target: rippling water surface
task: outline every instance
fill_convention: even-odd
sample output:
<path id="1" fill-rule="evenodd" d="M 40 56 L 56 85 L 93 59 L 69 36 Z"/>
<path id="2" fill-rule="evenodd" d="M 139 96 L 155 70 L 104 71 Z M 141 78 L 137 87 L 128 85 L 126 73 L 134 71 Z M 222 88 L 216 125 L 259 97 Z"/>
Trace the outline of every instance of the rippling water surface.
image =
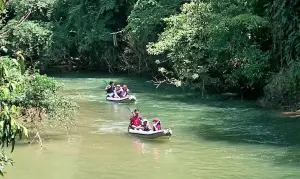
<path id="1" fill-rule="evenodd" d="M 241 178 L 246 179 L 260 178 L 267 179 L 300 178 L 300 123 L 295 119 L 280 118 L 276 112 L 260 108 L 252 104 L 238 101 L 228 101 L 200 99 L 197 94 L 191 94 L 183 95 L 179 89 L 163 88 L 156 89 L 144 80 L 140 78 L 109 78 L 100 76 L 91 78 L 80 77 L 64 78 L 56 78 L 66 85 L 64 93 L 73 97 L 77 100 L 80 106 L 80 113 L 77 117 L 77 132 L 70 140 L 60 133 L 50 133 L 51 139 L 45 142 L 45 147 L 42 151 L 38 146 L 19 145 L 12 155 L 17 164 L 13 167 L 8 167 L 6 179 L 86 179 L 113 178 L 176 179 L 191 178 L 212 179 L 216 178 L 225 179 Z M 163 127 L 171 127 L 174 133 L 169 142 L 157 142 L 137 139 L 127 134 L 129 109 L 139 108 L 142 116 L 149 119 L 159 117 L 163 122 Z M 119 83 L 126 83 L 139 100 L 134 104 L 117 104 L 105 101 L 103 88 L 106 86 L 104 81 L 115 80 Z"/>

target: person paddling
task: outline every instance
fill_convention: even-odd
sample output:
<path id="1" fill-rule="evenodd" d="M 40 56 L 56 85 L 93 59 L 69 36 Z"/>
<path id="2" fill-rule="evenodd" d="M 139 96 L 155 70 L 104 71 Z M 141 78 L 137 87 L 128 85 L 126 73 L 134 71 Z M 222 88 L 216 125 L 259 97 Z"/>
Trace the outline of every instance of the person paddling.
<path id="1" fill-rule="evenodd" d="M 138 129 L 136 130 L 142 129 L 141 122 L 142 118 L 139 113 L 139 109 L 135 109 L 133 114 L 130 118 L 130 127 L 133 129 Z"/>
<path id="2" fill-rule="evenodd" d="M 107 92 L 107 96 L 114 97 L 115 95 L 115 86 L 113 81 L 110 81 L 109 85 L 107 87 L 106 85 L 105 91 Z"/>

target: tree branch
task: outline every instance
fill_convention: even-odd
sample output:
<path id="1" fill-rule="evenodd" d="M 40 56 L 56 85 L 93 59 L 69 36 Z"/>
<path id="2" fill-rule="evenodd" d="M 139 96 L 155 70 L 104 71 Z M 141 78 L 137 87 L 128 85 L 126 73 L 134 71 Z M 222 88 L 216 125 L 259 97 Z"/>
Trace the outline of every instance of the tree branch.
<path id="1" fill-rule="evenodd" d="M 7 34 L 13 29 L 17 27 L 23 22 L 27 19 L 32 12 L 31 9 L 23 15 L 19 21 L 15 23 L 13 27 L 5 31 L 0 33 L 0 36 L 6 35 Z"/>

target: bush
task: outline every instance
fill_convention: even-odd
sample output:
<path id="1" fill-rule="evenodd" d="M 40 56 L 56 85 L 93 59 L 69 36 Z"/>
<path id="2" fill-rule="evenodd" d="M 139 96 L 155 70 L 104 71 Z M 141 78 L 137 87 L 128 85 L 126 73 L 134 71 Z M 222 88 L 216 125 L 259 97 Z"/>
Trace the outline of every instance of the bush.
<path id="1" fill-rule="evenodd" d="M 264 91 L 264 96 L 261 101 L 261 102 L 264 106 L 268 106 L 276 108 L 296 108 L 300 107 L 299 100 L 300 102 L 300 70 L 296 68 L 300 65 L 298 64 L 294 64 L 289 69 L 283 70 L 276 74 L 270 79 L 269 83 L 265 86 Z"/>
<path id="2" fill-rule="evenodd" d="M 68 129 L 73 123 L 74 116 L 77 106 L 75 102 L 59 93 L 59 90 L 62 86 L 55 80 L 44 75 L 40 75 L 38 72 L 30 70 L 25 71 L 23 63 L 23 58 L 13 59 L 6 57 L 0 57 L 0 135 L 2 147 L 6 144 L 8 146 L 11 142 L 12 146 L 11 152 L 14 150 L 15 139 L 16 139 L 18 135 L 20 140 L 23 134 L 28 137 L 28 132 L 32 132 L 35 134 L 34 138 L 37 136 L 41 145 L 42 143 L 39 133 L 39 122 L 49 119 L 48 121 L 54 122 L 58 126 L 64 127 Z M 3 174 L 3 168 L 10 161 L 4 153 L 0 154 L 0 174 Z M 18 54 L 19 58 L 22 55 Z"/>

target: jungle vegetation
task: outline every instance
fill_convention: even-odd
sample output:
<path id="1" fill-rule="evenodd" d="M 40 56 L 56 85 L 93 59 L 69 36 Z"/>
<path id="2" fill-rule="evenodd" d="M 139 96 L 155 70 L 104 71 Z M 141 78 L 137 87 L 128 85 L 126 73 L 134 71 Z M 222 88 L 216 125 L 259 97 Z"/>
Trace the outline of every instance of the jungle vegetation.
<path id="1" fill-rule="evenodd" d="M 10 0 L 0 1 L 1 16 L 0 21 L 0 79 L 1 113 L 0 117 L 1 137 L 1 145 L 11 143 L 13 150 L 16 137 L 22 134 L 29 135 L 28 129 L 33 132 L 33 136 L 39 138 L 37 126 L 43 120 L 62 122 L 69 127 L 77 104 L 59 94 L 60 84 L 43 74 L 50 72 L 81 71 L 92 71 L 112 73 L 121 73 L 133 75 L 145 75 L 153 78 L 157 85 L 164 82 L 181 87 L 187 87 L 204 92 L 214 92 L 221 93 L 226 92 L 239 93 L 242 98 L 260 99 L 261 104 L 269 107 L 282 108 L 299 108 L 300 94 L 300 61 L 299 57 L 300 49 L 300 2 L 295 0 L 158 0 Z M 3 153 L 2 167 L 8 160 Z"/>

